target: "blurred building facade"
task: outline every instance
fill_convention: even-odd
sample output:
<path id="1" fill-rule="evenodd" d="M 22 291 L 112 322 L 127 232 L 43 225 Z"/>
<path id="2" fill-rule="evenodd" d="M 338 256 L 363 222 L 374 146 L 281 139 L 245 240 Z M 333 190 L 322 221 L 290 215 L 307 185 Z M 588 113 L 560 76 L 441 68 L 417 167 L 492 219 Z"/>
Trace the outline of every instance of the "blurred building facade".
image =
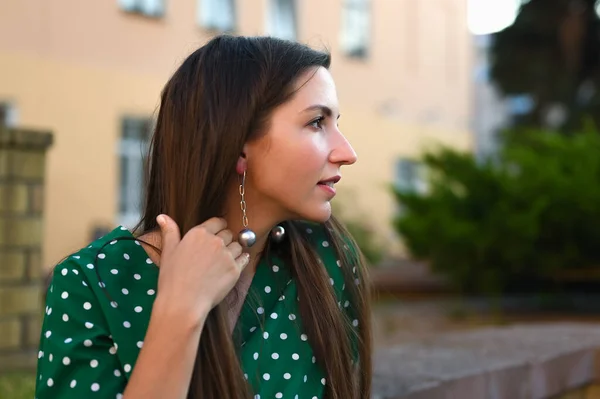
<path id="1" fill-rule="evenodd" d="M 328 2 L 313 0 L 105 0 L 48 2 L 43 0 L 7 0 L 0 2 L 0 124 L 52 130 L 56 138 L 47 160 L 43 262 L 49 267 L 70 252 L 86 244 L 95 235 L 116 224 L 135 225 L 141 200 L 142 154 L 148 143 L 148 130 L 157 107 L 161 88 L 178 65 L 188 54 L 221 30 L 246 35 L 271 35 L 294 40 L 331 51 L 333 58 L 332 70 L 338 89 L 342 114 L 340 126 L 359 154 L 359 163 L 345 170 L 338 200 L 344 214 L 368 222 L 390 249 L 399 249 L 390 221 L 397 209 L 390 191 L 391 185 L 415 184 L 419 179 L 413 158 L 428 145 L 440 142 L 471 150 L 472 40 L 467 30 L 467 0 L 339 0 Z"/>

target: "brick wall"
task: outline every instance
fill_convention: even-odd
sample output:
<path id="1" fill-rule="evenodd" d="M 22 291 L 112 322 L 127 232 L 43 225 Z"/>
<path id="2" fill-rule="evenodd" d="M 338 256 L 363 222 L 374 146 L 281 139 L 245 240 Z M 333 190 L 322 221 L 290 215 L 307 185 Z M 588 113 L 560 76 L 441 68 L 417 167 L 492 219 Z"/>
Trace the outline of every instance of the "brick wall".
<path id="1" fill-rule="evenodd" d="M 40 324 L 44 309 L 42 300 L 43 280 L 40 254 L 42 238 L 43 208 L 45 163 L 45 155 L 52 142 L 52 134 L 19 129 L 8 129 L 0 127 L 0 373 L 8 370 L 25 369 L 34 370 L 37 358 L 36 354 L 40 331 Z"/>

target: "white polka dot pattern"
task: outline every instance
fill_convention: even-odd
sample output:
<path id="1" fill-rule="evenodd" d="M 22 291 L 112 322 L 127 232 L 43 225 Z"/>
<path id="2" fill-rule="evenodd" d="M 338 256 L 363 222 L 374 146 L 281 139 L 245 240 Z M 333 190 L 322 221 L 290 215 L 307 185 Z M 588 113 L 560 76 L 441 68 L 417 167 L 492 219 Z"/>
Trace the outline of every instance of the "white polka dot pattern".
<path id="1" fill-rule="evenodd" d="M 131 239 L 131 234 L 126 229 L 118 228 L 67 259 L 57 267 L 48 294 L 38 360 L 37 399 L 61 398 L 73 399 L 96 393 L 102 397 L 122 398 L 127 378 L 132 372 L 143 342 L 157 288 L 158 268 L 148 257 L 140 243 Z M 326 378 L 314 355 L 299 312 L 297 287 L 285 262 L 273 256 L 269 265 L 260 263 L 254 278 L 234 332 L 243 344 L 239 349 L 245 377 L 254 392 L 254 398 L 324 398 Z M 351 299 L 346 297 L 344 276 L 341 271 L 345 267 L 335 255 L 331 241 L 317 225 L 304 228 L 329 274 L 328 283 L 336 296 L 339 308 L 352 315 Z M 358 329 L 359 321 L 351 315 L 352 325 Z M 354 269 L 354 277 L 349 282 L 361 283 Z"/>

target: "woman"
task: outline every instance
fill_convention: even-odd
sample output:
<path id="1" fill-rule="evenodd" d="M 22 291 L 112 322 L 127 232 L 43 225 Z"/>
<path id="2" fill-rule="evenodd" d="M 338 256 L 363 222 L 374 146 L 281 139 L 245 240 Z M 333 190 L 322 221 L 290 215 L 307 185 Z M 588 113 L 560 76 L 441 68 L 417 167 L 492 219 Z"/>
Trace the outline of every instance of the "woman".
<path id="1" fill-rule="evenodd" d="M 38 362 L 37 399 L 90 397 L 135 399 L 170 398 L 220 399 L 227 398 L 366 398 L 370 397 L 371 361 L 369 295 L 360 254 L 347 232 L 331 216 L 330 200 L 334 197 L 341 166 L 354 163 L 357 156 L 338 128 L 338 99 L 329 70 L 330 56 L 293 42 L 275 39 L 218 36 L 186 59 L 164 88 L 151 147 L 145 211 L 135 234 L 120 227 L 63 261 L 56 267 L 48 294 Z"/>

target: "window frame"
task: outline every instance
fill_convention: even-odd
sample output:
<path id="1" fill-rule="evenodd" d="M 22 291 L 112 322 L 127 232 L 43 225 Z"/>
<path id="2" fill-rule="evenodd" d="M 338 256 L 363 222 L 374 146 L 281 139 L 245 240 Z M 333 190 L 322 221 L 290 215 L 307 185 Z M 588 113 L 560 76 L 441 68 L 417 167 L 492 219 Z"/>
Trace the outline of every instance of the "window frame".
<path id="1" fill-rule="evenodd" d="M 237 11 L 237 2 L 236 0 L 197 0 L 197 23 L 200 27 L 209 31 L 222 32 L 232 32 L 236 31 L 238 22 L 237 19 L 238 14 Z M 218 17 L 216 17 L 217 13 L 222 12 L 215 4 L 223 4 L 224 1 L 229 2 L 230 18 L 230 24 L 227 26 L 219 26 L 219 21 L 217 21 Z M 211 2 L 215 11 L 210 11 L 210 6 Z"/>
<path id="2" fill-rule="evenodd" d="M 297 41 L 299 36 L 298 11 L 298 2 L 295 0 L 271 0 L 268 2 L 267 17 L 267 31 L 268 35 L 286 40 Z M 293 26 L 291 30 L 293 37 L 286 36 L 284 31 L 280 29 L 278 25 L 280 25 L 279 17 L 282 13 L 283 8 L 281 5 L 282 2 L 286 2 L 290 3 L 292 12 L 292 22 Z"/>
<path id="3" fill-rule="evenodd" d="M 18 114 L 17 109 L 14 103 L 10 101 L 4 101 L 0 100 L 0 127 L 13 128 L 17 127 L 18 119 Z"/>
<path id="4" fill-rule="evenodd" d="M 420 193 L 424 193 L 428 191 L 427 175 L 427 169 L 423 163 L 414 159 L 401 157 L 396 160 L 394 167 L 393 185 L 396 190 Z"/>
<path id="5" fill-rule="evenodd" d="M 124 12 L 137 15 L 143 16 L 148 18 L 159 19 L 164 17 L 166 12 L 167 0 L 118 0 L 118 4 L 120 9 Z M 155 2 L 159 4 L 158 9 L 153 12 L 148 11 L 147 7 L 149 2 Z"/>
<path id="6" fill-rule="evenodd" d="M 369 57 L 370 53 L 372 30 L 372 2 L 369 0 L 343 0 L 341 11 L 340 38 L 340 46 L 344 54 L 350 58 L 365 59 Z M 357 20 L 359 25 L 364 23 L 363 27 L 357 25 Z"/>
<path id="7" fill-rule="evenodd" d="M 154 121 L 149 117 L 125 116 L 121 118 L 119 138 L 117 148 L 117 220 L 118 224 L 131 228 L 139 222 L 142 215 L 146 182 L 146 161 L 151 139 Z M 134 132 L 131 136 L 127 137 L 128 132 Z M 134 124 L 133 128 L 127 124 Z M 140 125 L 135 128 L 135 124 Z M 123 174 L 125 170 L 125 179 Z"/>

